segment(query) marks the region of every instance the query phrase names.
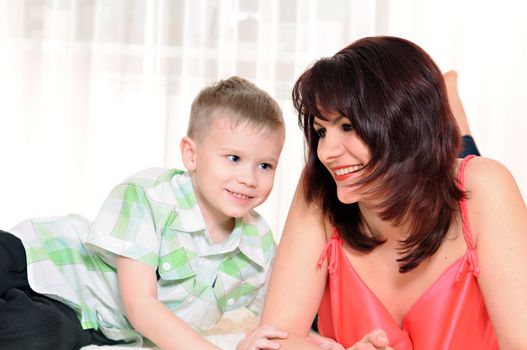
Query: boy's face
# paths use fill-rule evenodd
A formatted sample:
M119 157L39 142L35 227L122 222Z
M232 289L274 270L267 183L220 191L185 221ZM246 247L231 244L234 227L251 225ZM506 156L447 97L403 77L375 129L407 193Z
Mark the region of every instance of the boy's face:
M194 187L203 217L208 225L220 224L237 217L242 217L252 209L265 201L272 190L275 173L284 140L284 129L274 131L262 130L245 123L235 126L226 112L218 112L215 119L206 136L193 146L193 162L185 162L186 167L191 173Z

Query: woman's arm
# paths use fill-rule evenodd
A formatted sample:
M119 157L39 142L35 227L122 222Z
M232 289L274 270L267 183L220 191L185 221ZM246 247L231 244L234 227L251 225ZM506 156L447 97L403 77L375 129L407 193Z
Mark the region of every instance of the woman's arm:
M157 299L157 281L155 271L145 264L125 257L118 257L117 262L118 279L121 297L127 317L134 328L164 350L191 349L217 350L220 349L195 332L190 326L176 316L161 303Z
M302 348L308 349L311 344L315 350L320 348L309 343L303 339L308 335L312 322L320 304L327 277L327 262L323 264L321 268L317 269L317 262L326 244L326 230L325 221L320 210L306 203L300 185L299 185L292 202L283 233L281 237L275 262L273 268L268 292L262 317L262 324L268 324L287 331L289 335L288 339L279 341L282 345L281 349L299 349L300 344L306 344Z
M308 205L305 201L300 182L293 199L282 236L279 244L277 256L272 270L270 283L261 322L264 326L259 327L255 332L264 331L269 325L287 332L287 339L279 339L271 337L272 341L268 343L267 347L256 347L263 349L276 349L275 345L280 344L280 350L297 350L344 349L341 345L327 340L313 339L308 336L311 325L320 303L327 280L327 261L323 262L321 268L317 268L318 260L326 245L331 228L324 218L322 213L318 208ZM363 339L348 349L359 350L371 350L375 349L392 350L384 331L376 329L365 335ZM251 350L257 343L251 341L251 334L237 346L238 350Z
M527 266L527 208L518 188L510 172L498 162L483 158L475 158L467 164L465 175L465 183L469 198L467 202L469 213L469 219L474 237L476 241L480 271L478 281L501 348L506 349L527 349Z

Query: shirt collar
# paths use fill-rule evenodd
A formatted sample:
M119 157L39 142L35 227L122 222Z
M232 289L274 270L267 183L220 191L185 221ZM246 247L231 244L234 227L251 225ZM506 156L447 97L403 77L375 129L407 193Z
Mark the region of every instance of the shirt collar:
M230 238L226 242L231 244L232 251L237 247L244 255L254 262L262 267L266 267L266 261L264 251L265 232L261 232L259 228L258 216L255 212L251 212L242 218L237 218L236 223Z
M235 226L228 239L221 244L215 245L211 245L210 251L207 255L227 253L233 251L237 248L246 256L251 260L262 267L266 267L266 262L264 250L264 246L267 232L261 228L261 218L256 212L252 211L243 217L235 219ZM165 198L165 203L173 205L175 217L171 225L172 228L182 232L194 233L205 231L206 227L192 186L192 182L189 173L187 171L183 174L175 176L171 179L171 183L173 198Z

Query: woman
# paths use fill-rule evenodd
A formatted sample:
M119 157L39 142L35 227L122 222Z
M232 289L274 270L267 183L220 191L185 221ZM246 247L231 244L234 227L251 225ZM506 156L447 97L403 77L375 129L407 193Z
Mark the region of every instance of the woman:
M261 327L248 336L238 348L320 349L322 345L305 340L313 318L318 311L320 332L340 344L323 343L327 347L353 349L502 349L527 348L527 218L527 209L513 178L507 169L491 159L468 157L462 160L455 158L460 149L459 131L448 105L444 82L437 66L421 48L406 40L392 37L369 37L355 42L331 57L319 60L300 77L294 87L293 98L308 145L306 166L292 204L281 240L271 280ZM255 334L266 334L270 341L252 341Z

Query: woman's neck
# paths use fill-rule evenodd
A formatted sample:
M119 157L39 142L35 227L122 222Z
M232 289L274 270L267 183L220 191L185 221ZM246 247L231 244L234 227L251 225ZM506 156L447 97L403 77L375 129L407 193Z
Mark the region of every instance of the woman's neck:
M371 205L360 202L358 203L363 222L367 231L366 233L380 239L397 243L408 238L410 232L409 225L407 222L397 225L392 221L383 220L375 209Z

